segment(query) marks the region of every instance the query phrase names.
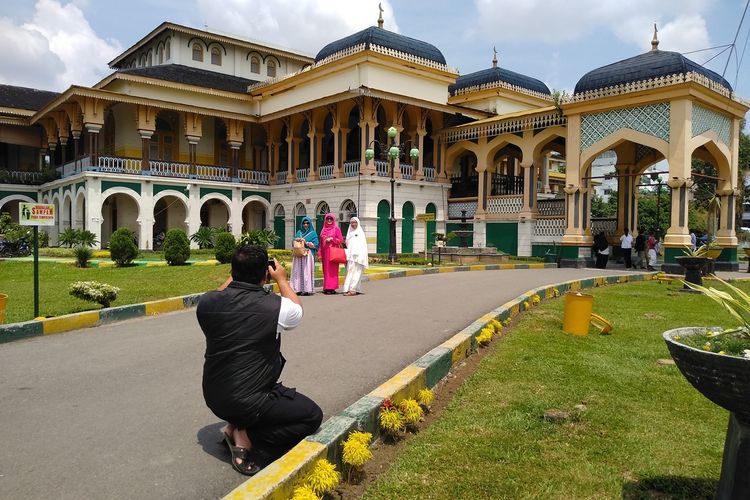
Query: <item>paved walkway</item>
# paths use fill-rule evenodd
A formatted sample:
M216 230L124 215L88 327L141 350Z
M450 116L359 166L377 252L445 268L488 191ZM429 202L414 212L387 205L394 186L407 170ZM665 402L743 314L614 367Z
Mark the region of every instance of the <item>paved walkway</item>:
M225 449L216 443L221 422L206 409L200 392L204 342L192 310L181 312L0 345L0 423L0 498L27 499L51 496L68 499L95 498L152 498L211 499L225 495L245 479L231 469ZM365 283L363 296L355 297L317 295L305 298L305 319L302 326L286 335L282 343L287 362L282 381L317 400L328 417L342 410L416 359L488 311L534 287L584 277L621 273L616 270L545 269L447 273Z

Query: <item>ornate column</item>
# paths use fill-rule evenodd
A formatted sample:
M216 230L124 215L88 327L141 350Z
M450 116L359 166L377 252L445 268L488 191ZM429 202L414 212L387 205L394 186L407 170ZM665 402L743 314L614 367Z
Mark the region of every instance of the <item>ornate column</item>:
M692 186L691 173L692 166L691 162L692 156L688 148L689 142L692 136L692 103L686 99L681 99L670 102L670 114L669 155L668 159L669 169L669 177L666 184L672 189L671 206L671 224L664 239L665 251L665 262L674 262L674 257L680 254L683 247L690 245L690 240L688 224L688 210L689 204L688 189Z
M104 123L104 101L95 98L85 97L78 101L82 111L82 123L87 132L89 141L89 151L92 167L98 164L98 143L99 133L103 127Z
M151 173L150 158L150 140L155 132L157 109L149 106L138 105L136 108L136 128L141 140L141 172L147 175Z
M238 120L230 119L226 121L227 135L227 142L231 150L232 159L231 157L230 177L233 182L239 182L240 157L239 152L244 140L244 123Z
M200 115L193 113L185 113L184 119L185 137L188 143L188 153L191 176L196 177L197 175L197 145L202 136L202 118Z
M544 193L550 193L549 176L549 157L545 155L542 159L541 171L542 191Z
M523 170L523 197L522 208L519 214L520 219L530 219L535 218L535 215L538 210L536 201L537 189L537 179L536 170L533 161L530 157L528 160L524 158L519 167Z
M478 175L478 186L477 207L474 218L478 220L485 220L486 218L487 201L488 195L489 178L490 172L487 171L487 165L484 159L478 159L477 165L475 169Z

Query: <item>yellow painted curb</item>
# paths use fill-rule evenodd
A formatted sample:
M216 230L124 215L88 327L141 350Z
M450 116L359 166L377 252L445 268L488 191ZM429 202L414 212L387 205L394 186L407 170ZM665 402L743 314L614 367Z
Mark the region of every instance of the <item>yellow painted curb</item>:
M382 280L387 279L391 276L387 273L379 273L375 274L367 275L367 276L369 280Z
M452 267L440 267L439 269L439 273L446 273L453 272L456 270Z
M501 270L514 269L515 269L515 264L505 263L506 264L501 264L499 265Z
M219 264L218 260L212 259L208 259L204 261L199 261L193 262L192 266L214 266Z
M149 261L148 263L147 261L145 267L166 267L168 266L167 262L161 261Z
M543 263L529 263L528 266L529 269L543 269L545 268L545 264Z
M452 359L451 364L454 365L459 361L466 358L470 353L472 345L472 335L467 333L459 333L438 346L451 350L451 355Z
M482 265L470 265L469 267L470 271L482 271L486 270L486 265Z
M326 453L326 446L321 443L303 440L282 457L266 467L255 476L249 479L225 496L224 500L286 499L291 498L295 484L291 479L304 473L319 458Z
M424 271L421 269L410 269L405 271L405 276L409 277L412 276L419 276L424 274Z
M99 311L88 311L54 318L46 319L42 321L43 331L43 335L49 335L77 329L86 328L94 326L99 322Z
M182 297L175 298L171 298L144 303L146 316L159 314L167 312L175 311L184 309L184 305Z
M399 402L404 399L412 398L416 397L418 391L426 386L426 369L410 365L392 377L369 394L371 396L387 399L391 399L395 402Z

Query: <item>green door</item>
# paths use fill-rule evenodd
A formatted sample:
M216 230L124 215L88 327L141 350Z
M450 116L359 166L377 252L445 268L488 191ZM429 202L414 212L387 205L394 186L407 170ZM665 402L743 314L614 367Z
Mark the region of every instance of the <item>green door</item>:
M435 239L434 234L436 231L436 220L427 222L427 245L429 251L435 244ZM437 211L436 207L433 203L429 203L426 207L425 212L435 214L435 220L437 217Z
M514 222L510 223L495 223L487 224L486 229L486 244L494 246L499 250L510 255L517 255L518 249L518 224Z
M385 200L381 200L377 207L377 237L376 252L382 254L386 254L389 252L390 242L389 226L390 208L389 202Z
M414 205L410 202L407 201L402 208L402 244L401 253L413 253L414 223Z
M276 234L279 238L275 244L273 248L280 249L285 249L285 225L284 216L275 216L274 219L274 230Z

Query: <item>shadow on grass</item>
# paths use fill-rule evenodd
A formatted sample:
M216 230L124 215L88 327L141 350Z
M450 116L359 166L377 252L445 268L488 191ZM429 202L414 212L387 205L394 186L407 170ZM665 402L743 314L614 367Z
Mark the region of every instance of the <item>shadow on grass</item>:
M622 496L623 500L642 500L651 499L655 500L680 499L688 500L699 499L710 500L714 498L718 485L718 480L692 478L676 476L657 476L644 478L636 482L629 482L624 485Z

